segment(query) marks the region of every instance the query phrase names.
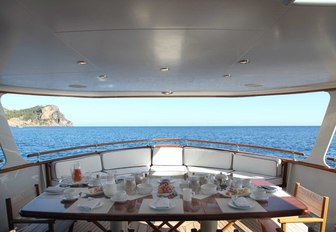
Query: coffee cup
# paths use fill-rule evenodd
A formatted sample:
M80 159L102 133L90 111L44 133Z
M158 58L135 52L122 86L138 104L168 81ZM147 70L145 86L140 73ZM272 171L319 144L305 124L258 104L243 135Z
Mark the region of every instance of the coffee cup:
M190 201L192 200L192 196L195 195L195 191L194 193L191 188L183 188L182 193L183 197L183 201Z
M76 190L75 192L75 189L69 188L67 189L65 189L63 193L65 199L70 199L68 200L73 199L74 199L76 195L75 194Z

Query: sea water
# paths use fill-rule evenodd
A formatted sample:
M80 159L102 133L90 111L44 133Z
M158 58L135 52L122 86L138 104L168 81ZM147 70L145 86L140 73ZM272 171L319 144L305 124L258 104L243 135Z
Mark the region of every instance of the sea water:
M309 155L314 145L315 140L319 130L319 126L242 126L196 127L156 127L151 127L34 127L12 128L12 132L17 144L18 149L21 155L26 159L27 154L70 147L111 142L131 140L139 140L143 139L148 140L148 142L132 145L151 145L151 138L181 138L180 145L203 145L201 144L189 144L184 139L195 139L206 140L263 146L297 151L305 153L305 155ZM76 152L70 151L51 155L37 158L30 158L31 161L41 160L76 154ZM252 149L245 149L241 147L225 147L217 145L210 145L213 147L244 150L254 152L258 152L258 150ZM336 145L333 141L327 156L335 157ZM293 158L291 155L267 151L266 153L272 155L289 158ZM84 149L80 152L90 152L105 148L97 148ZM110 149L119 148L123 145L115 145L108 148ZM299 159L304 157L294 157Z

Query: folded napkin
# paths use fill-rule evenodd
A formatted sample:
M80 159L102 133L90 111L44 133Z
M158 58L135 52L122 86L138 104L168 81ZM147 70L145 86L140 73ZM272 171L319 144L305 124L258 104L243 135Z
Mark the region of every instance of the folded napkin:
M168 208L170 207L170 203L169 198L168 198L160 197L162 198L158 198L155 202L154 204L156 208L159 208L157 209L161 208L163 209Z
M99 207L103 203L99 200L101 199L88 199L84 201L83 201L78 204L78 208L83 209L81 210L89 211Z
M237 206L237 207L246 208L250 208L251 206L251 205L245 197L233 197L232 200L233 204Z
M63 193L64 189L64 188L57 186L54 186L46 188L45 192L46 191L48 193L55 194L59 194Z

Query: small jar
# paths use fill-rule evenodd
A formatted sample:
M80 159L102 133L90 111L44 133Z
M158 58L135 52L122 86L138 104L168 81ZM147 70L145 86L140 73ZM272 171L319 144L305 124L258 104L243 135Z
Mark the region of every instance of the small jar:
M130 176L125 178L125 190L128 195L135 195L136 193L136 183L135 178L134 176Z

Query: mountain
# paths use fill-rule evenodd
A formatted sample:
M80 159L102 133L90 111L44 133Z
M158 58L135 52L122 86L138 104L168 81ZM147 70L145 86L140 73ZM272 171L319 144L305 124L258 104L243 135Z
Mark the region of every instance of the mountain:
M54 105L47 105L45 106L37 106L30 108L18 110L11 110L5 109L5 114L7 118L9 125L13 127L19 127L42 126L73 126L73 123L65 118L65 117L60 111L58 107Z

